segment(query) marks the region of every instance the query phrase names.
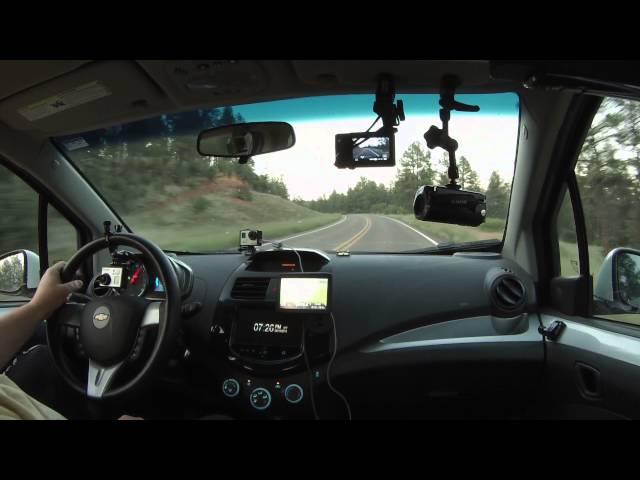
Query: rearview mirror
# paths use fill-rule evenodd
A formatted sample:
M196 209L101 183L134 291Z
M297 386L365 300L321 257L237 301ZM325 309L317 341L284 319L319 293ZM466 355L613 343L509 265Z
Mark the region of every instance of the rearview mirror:
M6 253L0 256L0 293L7 295L18 295L25 290L34 289L38 286L40 275L40 265L38 255L33 252L26 250L19 250Z
M200 133L197 142L198 154L205 156L228 157L246 157L269 153L290 148L295 144L295 134L292 126L284 122L254 122L248 123L236 124L213 128Z
M627 312L637 312L640 308L640 251L626 248L618 248L611 251L604 260L595 282L594 289L594 295L596 302L596 308L600 303L607 312L615 311L620 313Z

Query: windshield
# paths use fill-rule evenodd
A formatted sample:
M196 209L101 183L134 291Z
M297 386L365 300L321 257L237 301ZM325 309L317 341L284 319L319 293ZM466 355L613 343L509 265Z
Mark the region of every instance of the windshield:
M375 119L372 109L375 95L346 95L302 98L172 114L53 140L102 194L134 232L156 243L164 249L199 252L238 248L240 229L262 229L264 241L282 241L284 246L314 248L330 251L404 252L457 243L503 238L517 146L519 107L517 94L457 95L459 101L480 106L480 113L452 112L448 133L458 141L457 157L462 188L487 194L487 220L480 228L419 221L413 215L413 198L419 185L447 185L447 156L442 149L428 150L423 136L432 124L440 127L438 95L398 94L395 99L403 100L406 116L395 137L396 167L340 169L335 167L335 134L365 131ZM254 121L286 121L293 126L297 143L288 150L257 156L242 166L235 159L203 157L196 152L196 141L199 131L215 126Z

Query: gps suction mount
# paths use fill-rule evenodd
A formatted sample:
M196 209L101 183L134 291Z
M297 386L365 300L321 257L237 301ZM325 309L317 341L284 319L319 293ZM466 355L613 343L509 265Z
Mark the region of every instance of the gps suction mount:
M480 110L480 106L469 105L455 100L455 92L460 84L460 80L457 76L451 75L445 75L442 80L440 92L440 98L439 103L441 107L439 114L442 124L442 129L432 125L424 135L429 150L439 147L447 151L449 160L448 175L450 182L446 187L452 189L458 190L462 187L455 182L459 177L459 173L457 165L455 152L458 147L458 142L449 136L448 125L451 111L477 112Z

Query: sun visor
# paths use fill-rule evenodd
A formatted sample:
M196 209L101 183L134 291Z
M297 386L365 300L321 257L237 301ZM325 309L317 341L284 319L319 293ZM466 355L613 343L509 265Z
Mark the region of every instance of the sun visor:
M24 60L2 60L2 69L5 74L0 77L0 100L7 98L13 95L54 78L70 72L90 62L86 60L44 60L40 61Z
M0 103L0 120L17 130L38 131L50 136L80 132L119 122L123 120L130 121L135 117L142 118L161 110L170 108L170 103L164 94L135 62L115 61L109 62L93 63L12 96Z
M258 95L268 87L268 79L265 71L260 62L249 60L187 60L165 61L153 60L151 61L140 61L140 65L148 72L176 104L185 105L199 105L245 103L258 100Z

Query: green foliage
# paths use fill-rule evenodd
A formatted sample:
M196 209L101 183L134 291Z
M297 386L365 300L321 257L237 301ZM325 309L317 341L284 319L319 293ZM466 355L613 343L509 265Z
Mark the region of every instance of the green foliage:
M577 163L576 172L586 219L589 244L600 245L604 254L617 246L640 247L640 211L637 207L640 203L640 107L637 102L618 99L606 99L601 106L600 112L588 133Z
M37 252L38 247L37 236L37 216L38 198L36 193L18 177L4 166L0 166L0 253L21 249L27 249Z
M212 206L212 202L205 197L199 197L191 201L191 208L194 213L198 214L203 212Z
M479 177L477 173L472 169L466 157L462 156L458 162L459 177L458 182L461 185L462 189L480 192L481 188L479 182Z
M488 217L501 218L506 218L509 203L510 193L510 185L506 182L503 181L497 171L492 172L486 192L487 214Z
M18 290L23 286L24 280L24 265L21 260L21 255L13 255L0 261L0 291L7 292L14 292Z
M245 184L237 189L235 193L236 198L246 201L252 201L253 197L250 188Z

